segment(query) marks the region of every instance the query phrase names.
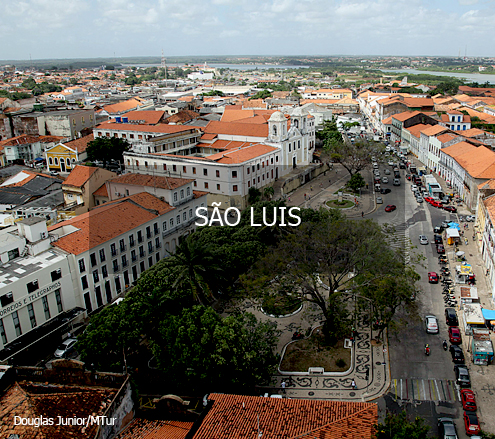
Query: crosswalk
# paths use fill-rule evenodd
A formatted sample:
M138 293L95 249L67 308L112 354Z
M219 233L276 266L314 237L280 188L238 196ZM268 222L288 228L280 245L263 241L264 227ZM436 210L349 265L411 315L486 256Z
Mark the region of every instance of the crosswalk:
M423 401L439 401L454 402L460 400L460 394L459 389L454 380L428 379L400 378L402 379L391 379L390 393L396 400Z
M396 250L400 250L405 256L407 262L408 262L411 243L409 236L408 225L403 221L397 221L394 225L394 220L389 224L392 228L392 229L388 236L388 240L389 244L392 248Z

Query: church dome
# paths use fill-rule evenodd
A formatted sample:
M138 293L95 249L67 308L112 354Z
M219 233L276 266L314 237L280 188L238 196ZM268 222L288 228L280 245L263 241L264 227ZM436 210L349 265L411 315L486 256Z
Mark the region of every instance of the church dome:
M286 121L286 118L282 112L278 111L277 111L273 113L269 119L269 122L282 122Z

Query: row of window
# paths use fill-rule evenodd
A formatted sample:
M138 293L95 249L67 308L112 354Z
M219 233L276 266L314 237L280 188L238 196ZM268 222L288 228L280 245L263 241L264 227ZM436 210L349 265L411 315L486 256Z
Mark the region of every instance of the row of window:
M59 164L59 159L56 157L52 159L52 157L48 157L48 161L49 165L53 165L58 166ZM68 158L65 159L67 166L70 166L71 164L71 160ZM72 163L75 163L75 158L72 158ZM60 158L60 162L62 162L65 160L62 158Z
M16 337L21 336L23 332L20 321L18 311L14 311L11 315L16 333ZM28 304L27 307L29 319L30 319L31 329L35 328L37 326L37 322L33 304ZM51 318L51 314L48 299L46 295L41 298L43 304L44 316L46 321ZM57 288L54 292L56 300L58 314L63 311L63 306L61 296L61 290ZM8 340L4 324L3 319L0 319L0 336L4 345L8 343Z

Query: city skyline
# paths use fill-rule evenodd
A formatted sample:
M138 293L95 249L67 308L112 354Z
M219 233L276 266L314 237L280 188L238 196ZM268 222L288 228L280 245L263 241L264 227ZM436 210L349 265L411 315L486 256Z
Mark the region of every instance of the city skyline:
M11 44L3 48L0 58L8 60L154 56L159 56L163 50L165 56L273 55L292 56L302 55L407 56L495 56L495 50L491 43L495 37L495 0L372 0L268 0L164 0L154 1L92 0L85 2L73 0L26 0L4 2L0 27L5 35L13 35Z

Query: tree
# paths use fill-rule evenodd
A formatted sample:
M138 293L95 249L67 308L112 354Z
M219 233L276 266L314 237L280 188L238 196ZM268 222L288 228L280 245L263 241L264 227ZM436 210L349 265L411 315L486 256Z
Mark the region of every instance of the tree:
M278 357L274 352L279 334L273 322L259 323L251 313L234 315L223 319L209 307L195 306L191 309L186 309L178 316L166 316L155 339L151 343L152 349L158 361L159 366L167 375L171 382L180 383L180 387L202 393L213 388L219 391L237 391L252 392L255 385L268 382L278 362Z
M268 186L270 187L265 187L263 192L263 196L267 199L271 199L272 198L274 194L274 190L273 186Z
M352 175L350 179L347 184L348 187L354 191L357 192L358 190L366 185L366 183L364 179L360 173L359 172L357 173Z
M123 153L130 150L131 146L127 140L115 137L97 137L97 138L89 142L87 148L88 159L92 161L96 160L101 161L105 164L113 159L123 164Z
M248 196L248 202L249 204L253 204L259 201L261 197L261 191L255 187L254 186L250 188L249 187Z
M396 415L389 413L387 414L383 424L377 424L375 427L375 439L426 439L429 437L428 433L430 428L421 417L416 417L413 422L408 420L406 412L404 411Z
M265 99L271 97L272 97L272 93L270 91L266 90L263 90L256 93L256 94L249 98L249 100L260 99Z

